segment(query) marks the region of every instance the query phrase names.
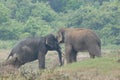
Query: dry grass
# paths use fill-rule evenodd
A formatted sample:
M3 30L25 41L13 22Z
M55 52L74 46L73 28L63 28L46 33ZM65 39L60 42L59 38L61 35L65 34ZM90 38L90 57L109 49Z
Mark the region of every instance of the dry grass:
M36 61L29 63L26 64L19 69L16 69L9 65L5 66L1 65L0 68L0 80L120 80L120 63L117 63L117 60L120 59L120 51L118 50L104 50L101 52L105 54L104 55L103 58L99 59L89 59L88 56L89 58L88 54L84 53L84 56L82 53L78 55L79 62L63 66L64 67L58 67L58 60L57 53L55 52L50 52L46 57L46 65L47 69L43 70L39 70L38 67L38 61ZM7 50L8 51L1 50L0 53L0 58L2 61L6 59L7 54L4 54L9 51ZM82 60L84 61L81 61Z

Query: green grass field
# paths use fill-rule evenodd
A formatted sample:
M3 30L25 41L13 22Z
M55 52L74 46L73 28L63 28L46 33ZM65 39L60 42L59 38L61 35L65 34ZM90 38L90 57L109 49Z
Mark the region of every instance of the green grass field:
M120 63L117 62L120 57L120 51L119 49L115 49L111 50L104 49L102 50L103 56L104 57L100 58L90 59L89 57L82 60L78 60L78 62L70 64L65 64L64 66L60 67L59 68L56 62L55 64L55 59L57 62L57 59L55 57L53 60L52 56L57 57L55 54L51 54L47 55L46 66L49 67L51 66L51 68L48 68L44 70L40 70L38 69L38 65L37 61L36 61L29 63L28 63L23 66L18 70L14 69L15 68L8 67L0 68L0 80L120 80ZM77 54L79 55L84 54L80 53L82 54ZM3 50L2 53L4 52ZM86 52L85 55L87 54ZM8 52L7 50L6 52Z

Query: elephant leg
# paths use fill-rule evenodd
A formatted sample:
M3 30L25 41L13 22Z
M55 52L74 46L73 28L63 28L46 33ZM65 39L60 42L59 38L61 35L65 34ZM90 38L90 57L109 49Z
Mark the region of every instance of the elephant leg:
M76 62L77 60L77 52L76 51L72 51L72 62Z
M20 61L19 61L17 57L14 57L6 61L5 65L11 65L16 68L18 68L22 65Z
M95 51L96 52L95 56L100 57L101 57L101 48L97 45L96 44Z
M39 65L40 70L41 69L45 69L45 54L40 52L38 55Z
M66 62L68 63L72 63L72 47L69 45L65 45L65 54Z
M100 57L101 57L101 51L99 47L100 46L94 45L92 46L90 46L88 50L89 53L91 58L95 58L95 56Z
M94 54L89 52L90 58L95 58L95 55Z
M14 63L15 67L18 68L25 64L26 63L23 63L16 58L15 62Z
M59 62L60 66L64 65L63 64L62 59L62 54L61 50L58 49L57 52L58 52Z

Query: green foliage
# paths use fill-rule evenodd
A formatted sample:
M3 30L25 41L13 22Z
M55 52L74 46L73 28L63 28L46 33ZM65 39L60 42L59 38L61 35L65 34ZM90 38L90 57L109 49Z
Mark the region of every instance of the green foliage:
M29 19L23 27L23 31L22 29L23 32L22 36L23 36L24 34L26 38L26 36L27 34L28 36L27 37L31 37L40 36L46 35L48 33L52 32L52 30L50 26L46 24L49 24L43 20L39 19L41 18L36 18L30 17ZM22 38L24 37L22 37L20 37Z
M7 22L9 20L8 16L9 18L9 9L4 6L5 5L0 3L0 25L3 23Z
M0 39L3 40L8 40L19 39L19 36L21 32L21 26L23 25L14 20L8 20L10 21L6 23L1 26L0 27Z
M10 49L14 46L12 45L15 45L17 41L15 40L10 41L12 40L3 41L5 40L0 40L0 49Z
M34 8L32 9L31 14L33 17L40 17L41 19L47 21L45 22L50 22L54 20L55 20L55 19L57 15L51 8L48 4L44 3L36 3L35 5L34 3Z
M0 39L3 40L8 40L19 39L27 37L41 36L45 35L49 33L56 33L57 30L62 27L72 27L89 28L95 30L95 31L100 37L102 41L102 45L106 45L111 44L119 45L120 43L120 22L119 24L120 18L120 1L118 0L66 0L68 1L62 0L0 0Z

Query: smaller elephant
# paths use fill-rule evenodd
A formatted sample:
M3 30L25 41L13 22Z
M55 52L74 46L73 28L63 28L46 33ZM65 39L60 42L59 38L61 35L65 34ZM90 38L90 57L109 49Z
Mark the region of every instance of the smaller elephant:
M100 57L101 55L101 43L100 39L96 34L95 32L89 29L81 28L63 28L58 31L57 36L56 36L59 43L65 43L65 56L67 63L77 62L75 61L77 61L76 57L77 59L77 54L80 50L81 52L84 51L88 51L91 58L95 58L95 56Z
M61 49L59 45L57 40L53 34L49 34L49 35L44 36L46 37L34 38L27 38L21 41L13 47L7 59L7 61L15 67L18 68L28 62L34 61L34 60L38 59L39 63L39 68L41 69L45 69L45 56L48 51L50 51L54 50L58 52L59 61L60 63L60 67L63 63L62 62L62 56ZM12 56L11 60L10 57L10 56ZM13 62L10 62L11 61Z

